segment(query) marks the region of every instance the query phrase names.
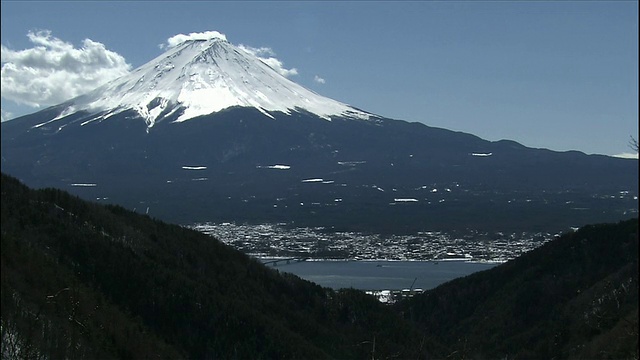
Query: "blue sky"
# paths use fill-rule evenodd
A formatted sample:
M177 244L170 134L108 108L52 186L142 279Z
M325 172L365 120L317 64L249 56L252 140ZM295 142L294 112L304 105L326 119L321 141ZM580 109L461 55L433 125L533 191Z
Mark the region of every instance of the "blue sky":
M2 120L39 110L18 102L49 106L81 79L89 85L94 79L85 73L73 77L51 76L47 83L35 82L28 88L26 78L40 73L28 67L47 67L46 63L24 65L9 72L9 56L35 50L69 52L81 57L83 50L92 49L98 60L111 59L110 65L124 71L138 67L162 53L160 45L176 34L215 30L225 34L231 44L270 48L286 69L297 69L290 79L321 94L380 115L474 134L488 140L511 139L531 147L614 155L632 151L628 145L630 137L638 138L638 1L429 2L377 1L330 2L292 1L277 2L139 1L1 1L2 85ZM104 61L99 61L84 69L97 74ZM38 98L49 90L50 97ZM10 86L22 86L19 92ZM61 45L55 49L49 43Z

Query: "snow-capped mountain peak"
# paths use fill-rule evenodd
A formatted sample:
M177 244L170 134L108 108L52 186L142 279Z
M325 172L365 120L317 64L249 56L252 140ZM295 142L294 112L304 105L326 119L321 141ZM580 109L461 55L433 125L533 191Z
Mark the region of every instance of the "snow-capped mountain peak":
M254 55L228 42L224 36L189 38L185 36L184 41L177 42L161 55L126 75L102 86L89 93L69 101L55 120L79 111L88 111L96 116L84 122L99 121L127 110L135 110L146 122L148 127L170 116L176 122L181 122L236 106L256 108L268 117L273 117L273 112L291 113L297 111L306 111L328 120L333 116L367 119L373 115L354 108L346 104L324 97L289 80Z

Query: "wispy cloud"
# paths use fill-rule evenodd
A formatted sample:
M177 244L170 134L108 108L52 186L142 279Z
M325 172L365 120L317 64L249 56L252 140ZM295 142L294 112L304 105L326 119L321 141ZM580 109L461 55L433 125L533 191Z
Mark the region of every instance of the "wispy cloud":
M269 57L273 57L276 55L274 51L270 48L268 47L264 47L256 48L240 44L238 47L242 50L258 57L262 58Z
M3 122L7 120L9 120L13 118L13 114L2 109L0 109L0 121Z
M76 48L71 44L53 36L49 30L42 30L36 32L30 31L27 36L34 47L22 50L13 50L1 44L1 94L2 98L33 107L47 106L60 103L89 91L111 80L126 74L131 70L131 65L127 64L124 57L113 51L107 50L104 44L88 39L83 40L81 47Z
M226 35L225 35L217 31L204 31L206 32L192 33L187 34L189 35L182 34L178 34L167 39L167 43L159 46L162 49L175 46L189 40L208 40L218 38L227 41Z
M276 58L275 57L275 52L271 48L265 47L256 48L240 44L238 47L242 50L250 54L255 56L282 75L288 77L298 75L298 71L296 68L286 69L284 66L283 62Z
M321 84L325 84L325 79L317 75L314 76L314 81L317 83Z

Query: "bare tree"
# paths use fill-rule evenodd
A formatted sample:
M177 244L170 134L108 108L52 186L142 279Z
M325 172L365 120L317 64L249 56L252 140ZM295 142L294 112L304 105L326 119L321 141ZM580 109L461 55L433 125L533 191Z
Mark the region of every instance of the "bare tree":
M630 136L629 147L633 150L637 152L639 151L639 149L638 140L632 136Z

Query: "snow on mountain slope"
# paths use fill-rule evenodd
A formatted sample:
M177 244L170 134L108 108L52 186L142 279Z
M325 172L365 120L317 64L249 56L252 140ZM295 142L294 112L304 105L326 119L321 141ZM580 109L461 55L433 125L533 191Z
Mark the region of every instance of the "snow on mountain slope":
M174 46L158 57L128 74L84 95L71 100L64 105L63 110L57 117L46 122L48 123L80 111L87 111L97 116L84 121L82 125L94 121L100 121L124 111L133 109L145 120L149 128L162 119L172 115L178 115L175 121L180 122L235 106L252 107L273 118L272 112L281 112L289 114L293 111L306 111L328 120L333 116L363 119L376 116L342 103L319 95L285 78L254 55L242 50L219 36L208 39L189 39Z

